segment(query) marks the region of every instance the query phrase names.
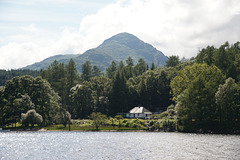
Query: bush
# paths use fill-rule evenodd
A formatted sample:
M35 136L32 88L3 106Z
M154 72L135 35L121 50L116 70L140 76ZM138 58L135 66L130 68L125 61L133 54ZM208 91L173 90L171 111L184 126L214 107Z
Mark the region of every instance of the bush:
M175 131L176 125L175 120L166 118L164 119L162 119L158 121L159 123L159 129L165 131Z
M121 122L123 123L127 123L128 121L129 120L125 119Z

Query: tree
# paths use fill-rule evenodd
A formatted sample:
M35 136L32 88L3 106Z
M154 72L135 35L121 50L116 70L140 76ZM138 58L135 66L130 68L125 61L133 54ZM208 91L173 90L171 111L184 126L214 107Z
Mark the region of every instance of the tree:
M141 58L138 60L138 64L134 67L134 70L135 76L138 76L144 73L147 69L147 65L145 61Z
M97 66L93 66L92 75L92 77L98 77L102 75L101 71Z
M94 106L94 102L93 93L90 87L88 86L91 85L87 82L85 82L81 85L77 85L71 89L71 95L74 107L73 114L74 118L87 118L89 114L93 111Z
M27 125L31 124L31 128L32 126L33 128L34 124L38 124L39 126L41 124L43 120L41 115L37 113L34 109L30 110L25 114L23 113L22 112L21 117L22 124L26 125L24 126L29 126Z
M15 127L17 122L18 110L17 105L14 105L14 101L16 98L20 98L21 94L20 82L20 78L18 77L14 77L14 78L6 82L5 89L3 95L3 96L7 101L6 105L4 111L5 109L4 119L6 124L12 123L12 127L13 125L13 123L15 123Z
M109 101L108 97L102 96L101 95L98 99L96 106L97 104L96 108L96 112L97 111L104 113L109 113Z
M216 113L218 109L215 104L215 94L219 85L223 82L225 78L219 69L215 66L209 66L206 64L195 64L192 66L188 66L179 72L179 75L174 78L171 82L171 86L173 91L173 94L176 98L176 103L177 101L176 107L178 122L178 127L180 131L197 132L202 131L206 132L211 131L215 131L217 124L216 125L217 115Z
M102 124L106 121L107 117L107 116L99 112L96 113L94 112L88 117L93 120L93 124L95 127L97 131L98 129L101 125L104 125Z
M134 66L133 59L129 56L127 60L126 61L127 66L129 66L133 67Z
M214 60L213 56L215 51L216 51L216 47L215 49L214 46L207 46L207 47L202 49L195 58L197 63L207 63L208 65L212 65L214 61Z
M219 69L215 66L214 65L210 66L204 63L205 64L199 64L195 63L195 64L191 66L187 66L183 69L178 72L178 76L174 77L171 81L170 86L172 90L173 98L173 100L176 100L177 96L178 96L186 89L190 86L194 79L195 79L200 76L204 76L205 77L207 82L210 82L214 84L212 87L215 91L216 89L216 87L224 81L225 77Z
M152 111L159 110L159 109L164 110L173 102L169 99L172 97L170 93L170 80L169 76L170 72L165 69L157 69L153 71L151 70L150 70L137 77L130 78L127 83L129 88L130 95L127 102L131 102L131 106L135 106L140 104L145 107Z
M16 110L15 111L16 115L15 113L15 118L16 122L20 120L21 113L26 112L31 109L34 109L35 108L35 104L32 101L28 94L23 94L25 95L21 95L21 98L17 98L13 101L13 105Z
M180 62L179 57L177 56L170 56L166 62L166 67L173 67L177 66Z
M134 76L134 72L133 65L134 67L133 59L130 57L128 57L127 61L126 59L126 64L127 64L124 70L125 70L125 74L127 80L128 79Z
M227 48L229 48L229 44L227 41L225 44L221 45L219 49L217 49L214 53L214 64L225 73L226 73L226 71L228 67L228 66L230 63L230 59L229 55L227 51Z
M73 110L75 110L71 107L73 106L72 102L71 91L70 93L71 88L75 86L77 84L79 76L78 77L78 73L77 71L75 62L71 59L68 64L67 66L66 64L66 92L67 90L66 95L66 103L68 106L68 108L71 114L73 114Z
M218 106L218 110L217 111L219 119L219 126L220 132L228 132L232 133L240 128L238 124L239 124L240 120L239 121L240 113L240 103L239 98L240 100L240 95L238 87L234 79L230 78L228 78L225 82L224 84L219 86L218 90L215 95L216 99L216 102Z
M43 124L51 124L53 121L58 108L59 108L59 102L60 98L57 93L53 90L48 82L40 77L37 77L34 82L33 89L33 93L28 95L32 95L31 97L32 101L35 105L35 109L38 113L42 115L43 119Z
M67 89L69 92L71 88L76 85L78 78L78 73L76 67L76 63L72 60L74 59L70 59L69 63L68 64L67 66L66 64L66 73L67 85Z
M112 61L111 65L106 69L106 73L108 78L112 79L114 76L117 69L117 65L115 61Z
M3 94L4 96L4 87L0 87L0 122L1 128L3 128L5 121L5 106L7 101L4 97Z
M102 77L95 77L91 78L89 85L91 89L94 93L93 93L96 97L97 100L100 96L104 96L107 97L109 94L111 87L111 85L112 81L108 78L104 76L100 76Z
M63 108L59 108L59 109L55 117L57 123L62 124L63 124L65 128L66 128L66 127L68 123L70 129L71 119L71 114Z
M126 112L128 99L128 88L126 83L126 79L123 73L119 70L118 70L115 75L113 80L112 87L110 94L110 100L109 98L110 104L110 114L113 115L114 115L119 112Z
M0 86L4 86L6 82L7 81L17 76L21 76L28 75L35 77L39 76L39 71L35 70L33 70L19 69L13 70L15 69L7 70L0 69Z
M115 128L115 124L114 124L116 120L116 118L110 117L110 119L109 119L111 122L113 128Z
M92 67L90 61L86 61L82 66L82 75L81 76L84 81L89 81L92 76Z
M152 62L151 69L152 70L154 70L156 68L154 62Z

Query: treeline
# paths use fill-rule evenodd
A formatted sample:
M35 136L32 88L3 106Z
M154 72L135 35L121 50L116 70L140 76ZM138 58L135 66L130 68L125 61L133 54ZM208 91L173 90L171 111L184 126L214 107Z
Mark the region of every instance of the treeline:
M59 96L50 86L49 82L41 77L37 77L35 78L31 76L27 75L26 76L16 77L6 82L5 87L0 87L0 104L1 106L0 111L1 125L4 126L11 123L16 125L17 122L20 122L20 119L25 117L21 117L22 113L26 113L28 111L33 109L37 111L42 117L43 121L43 125L51 124L53 122L55 115L58 110L59 106Z
M168 105L172 103L170 99L170 80L168 74L169 71L162 69L155 70L154 64L153 63L149 71L147 65L143 59L139 59L138 63L134 66L133 60L130 56L125 63L122 61L117 64L116 62L112 61L111 65L106 69L105 73L101 72L97 66L92 66L90 62L86 61L82 66L82 74L78 75L75 62L71 59L68 65L55 61L45 70L41 70L40 76L49 81L53 89L58 93L61 98L61 106L69 111L73 118L87 118L91 112L100 112L105 114L114 116L118 113L125 113L135 106L142 105L149 109L154 111L162 109L166 109Z
M31 70L15 70L11 69L13 70L0 70L0 86L4 86L7 80L9 80L13 78L14 77L19 76L30 75L34 77L37 77L38 76L40 72L39 71Z
M40 70L40 76L35 78L31 76L18 76L6 82L6 85L0 89L1 96L0 103L1 107L0 116L2 126L10 124L15 124L20 121L25 124L29 124L31 122L26 120L31 113L37 112L43 119L42 125L48 125L57 122L56 117L64 110L65 115L70 113L71 117L75 119L88 118L92 112L100 112L109 116L114 116L118 113L125 113L135 106L142 105L153 111L165 110L172 102L170 99L170 74L171 72L166 69L155 69L154 64L153 63L149 71L147 65L143 59L139 59L138 63L135 66L131 57L126 60L126 63L122 62L118 64L113 61L107 69L105 73L102 73L97 66L92 66L90 62L88 61L82 65L82 75L77 74L76 63L71 59L67 65L55 61L45 70Z
M82 72L80 76L77 72L75 61L70 60L68 64L59 63L55 61L45 70L40 70L40 77L35 78L28 76L16 77L8 81L5 86L1 88L0 92L1 96L0 102L1 106L1 121L3 125L20 121L21 117L21 113L29 113L28 110L34 109L42 116L43 124L50 124L56 121L56 115L68 115L68 120L71 116L74 119L88 118L92 112L100 112L109 116L114 116L118 113L125 113L135 106L141 105L153 112L157 112L161 111L162 113L151 116L156 119L149 123L150 130L160 129L172 131L176 130L184 132L193 132L234 133L240 133L240 127L240 42L230 45L227 42L218 48L209 46L201 50L196 57L188 61L180 61L178 56L170 56L164 68L155 68L154 63L149 67L143 59L139 59L138 63L134 64L131 56L124 62L115 63L114 60L105 72L101 72L97 66L92 66L89 60L82 65Z
M218 48L211 46L206 47L199 52L196 58L192 58L192 61L183 67L178 64L175 68L181 68L176 75L171 81L170 85L171 87L171 91L175 105L171 105L164 113L160 114L161 119L158 123L164 126L169 129L173 129L186 132L221 133L240 133L240 78L240 43L238 42L232 45L227 42ZM168 59L173 62L178 58L174 56Z

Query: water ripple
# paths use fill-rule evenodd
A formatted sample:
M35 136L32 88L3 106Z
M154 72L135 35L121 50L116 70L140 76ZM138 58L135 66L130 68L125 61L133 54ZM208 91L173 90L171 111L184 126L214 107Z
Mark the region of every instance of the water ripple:
M194 134L172 133L132 132L13 132L7 133L0 133L0 159L5 160L20 159L18 160L27 159L39 160L48 159L57 160L61 159L84 160L95 159L99 160L112 159L122 159L126 160L139 159L139 160L146 159L212 159L240 159L240 136L228 135L212 135Z

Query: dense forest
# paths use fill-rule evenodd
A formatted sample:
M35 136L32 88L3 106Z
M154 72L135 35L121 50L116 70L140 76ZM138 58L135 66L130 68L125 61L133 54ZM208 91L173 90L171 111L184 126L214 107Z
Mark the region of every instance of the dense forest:
M0 70L0 86L4 86L7 80L9 80L13 78L14 77L19 76L30 75L34 77L37 77L39 75L39 71L35 70Z
M0 120L3 126L9 124L13 124L25 120L27 116L33 114L38 115L38 123L45 125L51 124L55 122L55 117L61 112L71 115L72 119L79 119L88 118L92 112L100 112L109 116L114 116L118 113L126 113L132 108L139 105L143 106L151 111L160 113L152 116L153 120L150 129L154 130L159 128L159 126L164 126L170 130L176 130L184 132L223 133L240 133L240 42L231 45L227 42L218 48L213 46L209 46L199 51L196 57L188 61L180 61L179 56L170 56L166 62L166 66L162 68L156 68L154 63L149 67L143 59L139 59L137 64L134 64L131 56L124 62L117 63L113 61L109 67L103 72L96 66L92 66L90 61L86 61L82 66L82 73L78 75L75 62L71 59L68 64L65 64L55 61L45 70L41 70L39 76L35 78L29 75L21 76L17 76L6 82L5 86L0 88Z

